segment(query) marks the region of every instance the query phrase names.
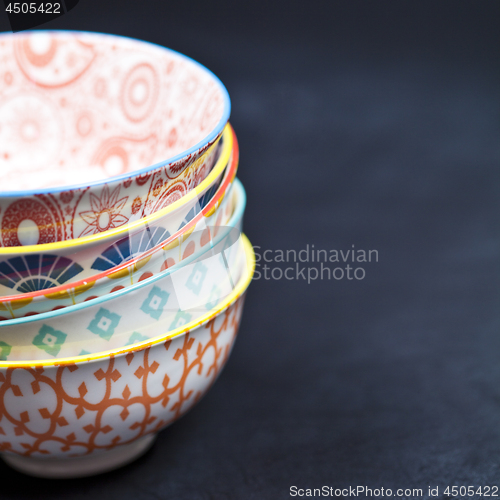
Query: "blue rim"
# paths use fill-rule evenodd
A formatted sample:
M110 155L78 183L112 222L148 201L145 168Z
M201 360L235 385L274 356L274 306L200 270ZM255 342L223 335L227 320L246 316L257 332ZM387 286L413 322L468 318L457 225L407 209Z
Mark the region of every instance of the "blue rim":
M0 32L0 37L16 37L31 33L48 32L46 33L69 34L82 34L92 36L103 36L109 38L116 38L124 40L134 41L144 45L148 45L175 55L191 63L212 77L215 82L219 86L223 96L224 102L224 111L220 120L214 129L203 139L195 145L179 154L145 168L124 174L107 178L103 180L94 181L83 184L71 185L37 190L17 191L0 191L0 198L7 198L11 197L41 194L57 193L65 191L81 189L88 187L102 185L131 178L154 170L175 162L199 150L215 139L223 130L230 117L231 107L230 97L226 88L218 77L212 72L200 63L181 53L154 43L130 37L104 33L74 30L30 30L17 34L6 32Z
M94 306L122 296L151 284L179 269L179 266L189 265L192 261L198 258L209 250L208 248L192 255L186 259L164 272L137 283L126 288L85 302L53 311L38 314L26 317L0 321L0 328L37 321L43 321L47 319L66 314L70 314L79 310ZM246 193L239 179L235 178L233 182L233 187L236 191L237 204L233 213L230 219L225 227L234 227L237 221L242 218L246 205ZM217 240L217 245L227 233Z

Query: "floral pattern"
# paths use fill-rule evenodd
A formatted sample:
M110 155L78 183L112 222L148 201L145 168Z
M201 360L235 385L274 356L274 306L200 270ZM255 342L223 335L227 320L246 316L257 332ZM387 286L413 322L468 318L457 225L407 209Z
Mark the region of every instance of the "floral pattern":
M91 234L95 234L115 228L127 223L129 219L120 213L128 200L128 196L119 199L120 187L119 185L110 193L107 184L102 191L100 198L91 192L90 197L90 202L91 210L78 213L84 221L88 224L87 228L83 230L79 236L85 236Z

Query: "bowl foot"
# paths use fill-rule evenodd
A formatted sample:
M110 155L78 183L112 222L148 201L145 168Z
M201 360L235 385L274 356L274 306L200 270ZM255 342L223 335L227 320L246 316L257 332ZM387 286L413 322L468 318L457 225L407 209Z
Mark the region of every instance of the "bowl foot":
M129 463L135 460L144 454L152 446L157 434L149 434L131 443L124 445L99 453L85 456L70 458L39 458L27 457L16 455L2 455L3 460L10 466L15 469L26 474L37 477L60 479L85 477L103 473L116 469Z

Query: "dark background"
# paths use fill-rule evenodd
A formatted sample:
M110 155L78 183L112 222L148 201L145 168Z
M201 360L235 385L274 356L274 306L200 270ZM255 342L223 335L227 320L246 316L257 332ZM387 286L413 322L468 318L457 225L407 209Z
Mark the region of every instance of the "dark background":
M42 27L108 32L147 40L184 52L213 70L227 86L232 99L232 121L241 143L240 175L249 195L244 227L253 244L265 249L303 249L314 244L316 249L378 249L380 262L365 265L365 280L315 281L257 280L250 287L239 337L226 369L207 397L189 414L160 434L151 452L136 462L115 472L80 480L57 482L27 478L0 463L0 499L288 499L290 485L305 488L364 486L375 488L439 488L440 499L447 485L500 486L500 282L499 111L500 1L488 1L296 1L82 0L70 13ZM6 13L0 16L0 29L9 30Z

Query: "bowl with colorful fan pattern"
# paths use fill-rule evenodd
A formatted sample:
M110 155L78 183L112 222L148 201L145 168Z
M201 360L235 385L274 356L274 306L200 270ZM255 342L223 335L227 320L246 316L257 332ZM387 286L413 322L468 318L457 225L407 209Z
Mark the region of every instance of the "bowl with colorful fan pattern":
M0 87L0 170L3 176L0 190L0 246L7 247L50 243L76 239L122 227L148 216L185 196L208 175L216 160L218 143L230 114L230 101L226 89L216 76L198 63L181 54L153 44L118 36L82 32L36 31L0 35L0 58L2 62L2 83Z
M213 308L231 294L240 277L245 260L241 232L245 201L243 186L237 183L238 193L237 207L229 225L220 228L213 245L206 245L202 250L163 272L130 286L75 305L49 312L0 322L0 358L9 361L29 359L38 360L88 355L103 351L125 347L173 330L196 319Z
M215 246L221 232L226 231L226 227L239 227L245 204L245 192L237 178L224 190L222 185L213 200L184 228L170 238L133 258L125 260L118 265L108 266L106 270L87 279L27 294L0 297L0 322L57 310L92 300L127 288L135 284L158 275L168 269L176 269L189 258L205 249Z

